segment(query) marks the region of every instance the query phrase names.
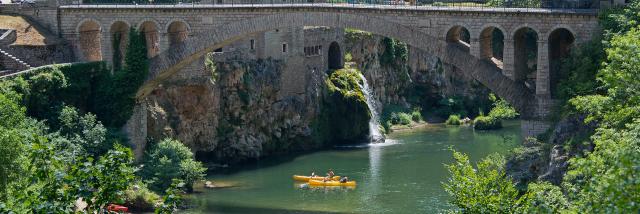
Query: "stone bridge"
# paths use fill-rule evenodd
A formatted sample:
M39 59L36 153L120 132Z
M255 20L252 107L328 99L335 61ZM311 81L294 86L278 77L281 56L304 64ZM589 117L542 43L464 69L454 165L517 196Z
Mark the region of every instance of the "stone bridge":
M516 107L524 119L534 121L544 121L553 102L553 90L557 68L551 63L566 56L573 44L589 40L598 27L596 11L501 8L497 9L477 8L440 8L416 6L388 6L324 4L282 4L278 5L76 5L59 7L59 32L72 43L79 58L85 61L102 60L111 61L115 46L111 43L118 36L122 45L129 27L136 27L146 33L151 64L148 80L136 95L141 100L161 83L207 53L257 33L282 28L302 26L324 26L340 28L353 28L397 39L439 57L443 62L453 65L470 75ZM503 36L502 58L494 56L497 45L492 41L497 32ZM546 129L545 123L535 123L526 128L531 134ZM536 64L532 71L526 64ZM531 54L535 55L533 62L529 59ZM526 80L535 79L533 83Z

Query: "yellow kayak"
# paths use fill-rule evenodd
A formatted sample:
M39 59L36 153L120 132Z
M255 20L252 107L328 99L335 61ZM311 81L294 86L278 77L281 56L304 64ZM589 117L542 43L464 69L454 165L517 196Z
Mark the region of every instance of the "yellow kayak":
M301 181L306 182L310 180L319 180L321 181L325 178L320 176L311 177L309 176L293 175L293 179L297 181ZM340 176L335 176L331 179L337 181L340 179Z
M356 186L356 181L347 181L346 183L342 183L338 181L328 181L324 182L320 180L309 180L309 185L314 186Z

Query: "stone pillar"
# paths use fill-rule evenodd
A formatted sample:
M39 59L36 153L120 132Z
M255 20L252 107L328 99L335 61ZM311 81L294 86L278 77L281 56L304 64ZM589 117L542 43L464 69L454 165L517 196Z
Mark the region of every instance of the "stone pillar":
M542 120L522 120L521 123L521 135L524 140L528 137L536 137L541 134L547 131L550 127L550 122Z
M135 159L138 161L141 160L145 150L147 139L147 111L146 104L144 101L141 103L139 103L134 107L132 115L123 127L123 130L126 134L129 140L129 144L132 146Z
M489 59L493 57L493 50L492 37L490 36L482 36L482 34L478 41L479 45L479 57L482 59Z
M536 95L540 97L550 97L550 81L548 51L548 41L542 38L538 40L537 48L538 46L537 60L536 83Z
M515 55L514 46L514 40L510 38L509 39L505 38L504 41L503 63L503 74L509 78L513 80L514 80L515 76L514 72L515 68L514 63L515 58L514 53Z
M159 34L158 32L159 38L159 53L161 53L167 50L168 50L169 46L169 37L168 33L164 32L160 32Z
M106 66L111 66L113 65L112 60L113 56L112 51L112 38L111 38L109 29L106 29L106 31L104 27L102 31L101 42L102 57L103 61L108 65Z
M471 38L470 41L470 51L471 55L472 55L478 58L484 59L482 56L479 39L477 38Z

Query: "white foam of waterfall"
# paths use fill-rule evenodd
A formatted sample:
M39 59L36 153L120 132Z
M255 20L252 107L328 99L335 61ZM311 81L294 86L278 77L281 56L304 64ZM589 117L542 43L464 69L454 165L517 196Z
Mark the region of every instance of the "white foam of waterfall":
M367 105L369 109L371 116L369 123L369 136L371 143L375 143L384 142L384 137L380 131L379 126L379 117L377 111L378 109L374 98L373 97L373 93L368 83L366 78L360 72L359 75L362 83L360 86L365 96Z

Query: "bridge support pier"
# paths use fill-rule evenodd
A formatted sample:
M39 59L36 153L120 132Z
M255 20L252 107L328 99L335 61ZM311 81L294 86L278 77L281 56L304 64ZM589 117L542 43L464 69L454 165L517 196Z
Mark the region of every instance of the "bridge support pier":
M536 82L536 95L542 97L550 97L551 93L550 82L549 63L548 54L549 56L548 45L547 39L539 38L538 43L537 63Z
M514 48L514 40L510 38L509 39L505 38L504 40L503 61L503 74L512 80L516 80L513 78L515 77L514 73L515 68L514 63L514 53L515 55Z

